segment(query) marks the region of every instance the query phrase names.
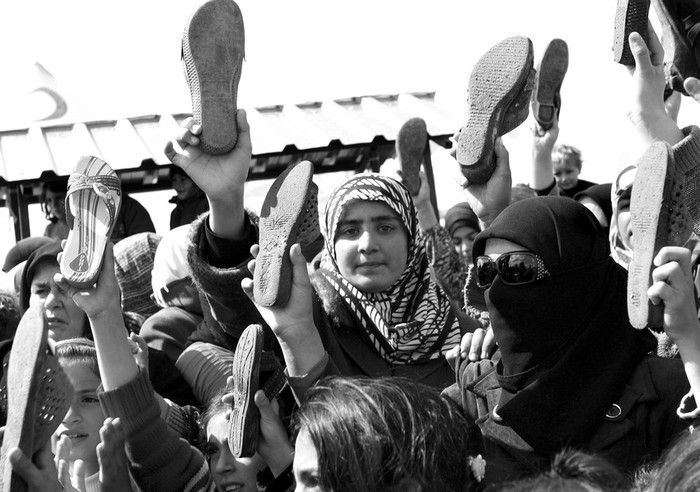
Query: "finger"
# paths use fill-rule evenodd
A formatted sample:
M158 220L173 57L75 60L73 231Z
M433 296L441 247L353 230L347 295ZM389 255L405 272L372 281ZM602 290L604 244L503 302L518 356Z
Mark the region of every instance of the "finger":
M28 484L30 488L40 486L42 481L41 473L31 461L20 449L15 447L9 451L8 458L13 470Z
M252 148L250 127L247 118L247 112L243 109L238 109L236 116L238 131L238 137L235 148L236 151L242 151L248 154L252 154Z
M460 345L460 356L464 359L468 358L471 347L472 337L473 339L473 333L467 333L462 337Z
M664 52L663 47L655 31L651 22L649 20L648 25L648 36L647 34L648 42L648 48L650 52L652 65L657 66L663 65L664 59Z
M628 40L629 46L634 58L636 69L640 69L645 70L651 68L652 64L650 51L644 40L640 34L636 32L633 32L629 35Z
M246 277L241 280L241 287L243 291L250 300L255 301L254 296L254 281L250 278Z
M689 77L684 80L683 86L687 93L691 96L698 101L700 101L700 79L693 77Z
M251 246L250 251L253 258L257 258L259 254L260 250L259 244L255 244Z
M293 282L302 287L308 286L310 289L311 285L306 260L302 253L301 247L298 242L290 247L290 257L293 267Z
M689 249L682 247L671 247L667 246L662 248L653 260L654 265L658 267L671 262L677 262L679 265L682 271L690 273L691 272L692 254Z
M481 358L484 359L489 358L491 353L492 353L495 346L496 342L493 330L489 327L486 331L482 345L482 349Z
M73 474L75 478L76 476L78 488L79 492L83 492L86 490L85 483L86 474L85 467L85 462L81 459L79 459L74 462L73 467Z
M661 281L657 281L652 284L647 291L647 294L650 300L654 305L658 305L662 303L664 299L668 299L674 292L672 287L668 283Z
M481 329L477 329L474 333L470 347L469 354L469 361L478 361L480 357L485 333L485 330Z
M148 347L147 343L144 338L139 335L135 333L131 333L131 340L137 344L138 348L142 351L147 351Z
M272 412L272 408L271 403L269 399L262 390L257 390L254 396L254 401L259 411L260 411L261 417L269 415L269 412Z
M62 485L63 485L64 489L69 487L72 488L71 484L72 484L70 472L70 467L68 461L64 460L60 460L57 465L57 472L58 478Z

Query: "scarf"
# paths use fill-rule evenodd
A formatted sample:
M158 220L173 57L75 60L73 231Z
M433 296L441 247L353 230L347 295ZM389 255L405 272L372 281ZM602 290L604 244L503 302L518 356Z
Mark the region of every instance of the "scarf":
M474 257L484 254L486 239L493 238L509 240L539 255L551 275L530 284L508 286L497 277L485 295L496 340L501 350L501 359L497 366L497 377L502 388L497 414L540 454L550 455L566 446L584 446L602 422L607 409L621 393L636 366L655 345L654 337L646 331L635 330L628 322L626 303L626 271L612 260L607 253L607 240L596 218L583 206L574 200L558 197L539 197L515 203L502 212L487 230L478 235L474 244Z
M410 194L406 188L396 180L383 175L366 173L353 176L336 188L326 204L325 219L321 224L326 245L321 260L321 273L340 295L364 337L387 362L398 364L408 364L439 357L460 342L459 323L447 296L431 276L427 257L423 245L416 242L417 228L417 214ZM399 216L408 234L408 251L407 266L395 283L385 291L370 294L364 293L351 284L341 275L336 261L335 238L337 225L342 216L346 205L355 199L386 204Z

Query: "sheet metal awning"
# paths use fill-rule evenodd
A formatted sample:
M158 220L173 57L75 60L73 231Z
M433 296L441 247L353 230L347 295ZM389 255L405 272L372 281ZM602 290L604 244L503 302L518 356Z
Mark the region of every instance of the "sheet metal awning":
M432 140L446 147L449 138L462 122L461 105L456 109L449 99L431 92L359 97L246 109L251 129L253 156L249 180L274 177L292 162L307 159L314 163L316 173L377 168L386 160L394 156L394 143L401 125L411 117L423 117ZM16 215L22 216L22 208L38 199L41 182L68 175L81 155L95 155L107 161L121 178L125 192L135 192L169 188L168 167L171 163L163 153L164 144L177 132L180 124L190 114L162 114L138 116L122 119L53 124L39 122L28 127L0 132L0 186L7 186L9 200ZM18 237L24 237L20 223Z

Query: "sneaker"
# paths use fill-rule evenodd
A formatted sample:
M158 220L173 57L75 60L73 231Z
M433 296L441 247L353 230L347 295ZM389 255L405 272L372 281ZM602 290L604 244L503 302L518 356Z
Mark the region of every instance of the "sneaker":
M229 153L236 144L238 131L236 121L238 87L244 58L245 40L243 19L238 5L233 0L208 0L195 11L187 22L182 40L182 60L191 96L193 116L202 126L199 148L204 152L213 155Z
M700 46L696 47L697 36L700 32L700 0L653 0L653 5L662 28L661 40L663 45L665 56L665 68L667 83L670 87L684 95L688 95L683 87L683 81L689 77L700 77Z
M649 0L618 0L615 20L613 49L615 62L629 66L635 66L634 58L629 46L629 35L633 32L639 33L646 43L648 40L648 26Z
M475 66L470 77L468 92L468 118L458 137L457 157L462 173L467 179L467 183L485 183L493 173L496 166L494 148L496 138L519 126L528 117L531 92L534 86L533 49L532 43L527 37L518 36L508 38L495 45L481 57Z
M653 305L648 297L647 292L652 283L653 260L662 247L669 246L684 246L693 233L693 223L686 206L685 173L676 167L671 146L664 142L654 142L639 160L632 190L630 213L633 247L633 255L629 266L628 285L628 312L631 324L638 329L663 327L663 305Z
M560 39L553 39L548 45L537 69L537 76L534 90L532 94L532 103L533 115L538 124L545 130L549 130L553 125L555 113L559 117L560 105L560 89L568 67L569 56L567 43Z

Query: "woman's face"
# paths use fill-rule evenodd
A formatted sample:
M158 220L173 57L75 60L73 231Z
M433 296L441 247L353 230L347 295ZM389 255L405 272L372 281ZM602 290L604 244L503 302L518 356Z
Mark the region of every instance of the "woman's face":
M229 422L226 417L224 412L220 412L209 420L206 431L207 435L207 442L205 446L205 455L208 461L211 474L218 492L225 492L233 491L240 492L257 492L257 473L267 466L262 457L258 454L248 458L235 458L230 451L228 443Z
M456 251L467 263L471 263L472 259L472 248L475 237L478 235L479 231L469 226L463 226L458 228L453 232L452 237L453 243Z
M633 235L631 225L631 215L629 206L619 210L617 215L618 235L622 242L628 250L633 251Z
M175 174L172 179L172 186L176 193L178 199L185 200L191 197L195 190L195 186L193 181L189 177L179 174Z
M389 206L383 203L358 200L347 204L337 225L334 238L337 264L341 275L351 284L361 291L369 293L386 290L398 279L406 268L408 255L408 235L401 219Z
M85 336L87 325L87 318L85 314L65 292L58 288L53 279L54 275L59 272L59 264L49 261L41 262L36 268L31 283L29 305L43 305L46 318L46 323L48 327L48 337L56 341Z
M97 389L101 382L100 378L91 371L86 365L74 362L61 365L75 391L69 409L55 433L58 439L65 435L70 439L71 449L70 459L72 463L79 459L85 461L87 477L97 472L99 468L97 459L96 448L100 441L99 431L104 422L105 416L100 405L97 395Z
M294 476L296 481L296 492L322 491L320 484L320 477L318 465L318 455L314 445L306 429L302 428L297 437L295 445L295 451L293 463Z
M66 192L58 192L47 190L45 194L45 206L48 212L54 217L59 220L65 220L65 204Z

